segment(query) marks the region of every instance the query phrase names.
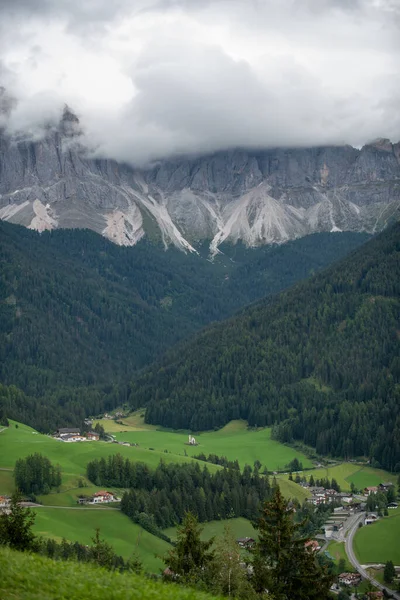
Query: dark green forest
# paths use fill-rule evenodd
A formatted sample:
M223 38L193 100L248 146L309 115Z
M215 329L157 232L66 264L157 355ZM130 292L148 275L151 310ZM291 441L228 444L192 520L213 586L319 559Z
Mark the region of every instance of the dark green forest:
M259 506L270 494L271 489L268 476L260 476L257 469L246 466L242 472L234 469L222 469L211 474L205 465L202 469L198 463L184 464L166 464L161 462L154 472L144 463L130 461L117 454L106 459L96 459L87 464L87 477L97 485L130 488L122 497L121 510L136 522L143 522L144 518L153 519L156 527L165 528L180 523L188 510L197 516L200 522L244 516L249 519L256 519L259 514Z
M307 281L298 284L274 298L269 298L250 307L224 323L211 326L191 340L178 345L137 378L131 390L132 405L147 406L146 421L173 428L189 428L194 431L220 427L232 419L246 418L252 426L273 426L274 437L283 442L301 441L325 455L330 454L341 457L368 456L373 464L400 472L400 223L397 223L348 257Z
M129 382L136 371L146 366L179 340L187 338L206 324L228 317L244 305L266 295L276 293L294 282L306 277L347 253L367 239L365 234L317 234L280 246L248 250L241 245L225 247L214 263L207 260L205 249L199 248L199 255L191 255L143 242L132 248L118 247L90 230L59 230L40 234L18 226L0 221L0 420L9 417L25 422L45 432L63 424L79 424L86 416L96 414L124 403L131 394Z

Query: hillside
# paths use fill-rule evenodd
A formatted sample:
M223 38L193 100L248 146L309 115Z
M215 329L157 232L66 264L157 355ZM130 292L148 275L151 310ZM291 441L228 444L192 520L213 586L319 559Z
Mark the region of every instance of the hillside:
M71 562L59 562L35 555L15 552L2 548L0 552L0 598L5 600L12 598L16 600L50 600L67 598L71 600L87 600L106 595L111 600L146 600L150 598L156 598L160 600L211 600L211 596L201 592L174 585L151 581L145 577L131 574L120 574L116 572L110 572L98 567Z
M124 402L127 392L122 385L116 392L112 384L127 382L133 372L156 359L160 354L182 338L186 338L208 323L228 317L240 307L261 297L278 291L345 255L369 237L364 234L318 234L281 246L248 250L241 246L227 246L213 264L200 255L186 255L173 248L166 252L157 245L142 241L134 248L119 247L90 231L64 230L40 234L0 221L0 382L7 386L16 385L20 390L0 389L0 406L8 406L7 415L40 428L53 427L61 421L76 422L87 414L96 414ZM45 397L39 406L37 399Z
M146 421L176 428L189 427L193 430L202 430L220 426L232 419L246 418L252 426L274 425L274 436L282 441L300 440L316 448L319 453L346 457L368 456L388 470L400 470L400 360L399 356L400 276L400 224L398 223L338 264L272 299L268 299L249 308L227 322L210 327L190 341L167 353L161 361L136 379L132 389L132 400L137 406L147 404Z

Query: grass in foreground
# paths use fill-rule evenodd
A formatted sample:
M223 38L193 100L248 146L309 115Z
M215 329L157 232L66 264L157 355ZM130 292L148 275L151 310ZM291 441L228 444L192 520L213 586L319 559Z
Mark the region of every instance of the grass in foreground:
M389 510L389 516L379 519L376 523L360 528L357 532L354 539L354 549L357 557L361 564L376 563L384 563L391 559L395 565L400 565L400 546L399 542L400 536L400 509Z
M0 549L0 600L89 600L106 597L110 600L147 600L151 598L159 600L205 600L213 598L207 594L174 585L151 581L141 576L110 572L95 566L69 562L54 561L40 556L15 552L5 549Z
M90 544L96 527L100 528L101 537L113 546L114 551L125 558L129 558L135 551L143 562L145 570L149 572L159 573L163 565L159 556L163 556L170 547L168 543L144 530L138 525L134 523L125 515L118 510L87 509L80 508L73 510L66 508L43 508L35 509L36 517L34 532L47 538L52 538L58 541L64 538L72 542L77 541L83 544Z

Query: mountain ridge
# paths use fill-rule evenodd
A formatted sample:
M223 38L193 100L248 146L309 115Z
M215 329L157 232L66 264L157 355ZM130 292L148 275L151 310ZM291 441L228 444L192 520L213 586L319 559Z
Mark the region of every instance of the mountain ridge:
M166 247L173 245L186 252L196 252L198 244L208 239L210 255L215 256L223 243L241 241L248 247L285 242L315 232L355 231L378 232L397 217L400 204L400 142L393 144L387 139L377 140L359 150L350 146L246 151L238 149L195 157L183 157L160 161L147 168L136 168L110 160L93 157L84 145L85 139L78 120L67 108L57 130L50 128L44 137L35 141L13 140L0 130L0 218L40 231L59 228L90 228L120 245L134 245L145 236L156 236Z

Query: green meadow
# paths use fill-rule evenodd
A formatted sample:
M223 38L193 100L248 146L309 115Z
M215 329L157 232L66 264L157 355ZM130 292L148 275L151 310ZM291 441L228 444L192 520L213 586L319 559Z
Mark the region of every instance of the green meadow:
M236 538L247 537L251 537L255 538L257 534L250 521L244 518L235 518L230 520L213 521L201 524L203 530L201 536L203 540L207 540L213 537L219 537L223 535L225 527L228 527ZM163 531L173 540L176 540L176 527L172 527Z
M355 570L349 561L346 553L345 546L344 542L330 541L326 549L329 554L334 560L337 565L342 558L345 562L346 566L345 565L345 570L351 572Z
M312 471L305 473L308 477L312 474L315 479L328 477L330 479L335 478L343 491L350 491L352 481L358 490L368 486L373 486L386 481L391 481L395 484L397 479L396 475L391 474L385 471L354 463L346 462L332 467L316 469Z
M389 560L393 561L395 565L400 565L400 507L399 509L389 510L389 516L381 518L377 522L359 529L356 534L354 540L354 549L357 557L361 564L374 563L384 563Z
M134 415L122 420L123 425L107 420L100 421L106 430L113 434L118 441L126 441L130 443L137 443L141 449L151 449L181 457L198 455L200 453L224 456L231 460L238 460L242 468L247 464L252 466L257 459L270 471L283 470L290 461L296 457L302 462L304 467L308 468L312 466L311 461L302 453L292 448L271 439L271 428L255 430L248 429L246 421L232 421L223 428L217 431L196 433L195 436L198 446L191 446L187 445L188 437L187 432L178 432L161 429L157 430L154 426L149 426L143 422L143 412L139 411Z
M159 557L164 555L171 548L169 544L144 530L117 509L107 508L54 508L43 507L35 509L36 519L34 529L37 534L60 541L64 538L70 541L77 541L83 544L90 544L96 528L100 528L101 537L111 544L117 554L127 558L135 552L139 555L147 571L159 572L163 565L162 561Z
M14 482L13 473L10 469L9 471L4 470L0 470L0 495L10 495L14 490Z
M28 426L20 424L16 427L14 422L10 422L12 426L0 433L0 468L12 468L17 460L35 452L41 453L49 458L53 463L61 466L63 477L63 491L78 485L78 479L85 476L86 466L88 462L96 458L106 457L113 454L119 453L130 460L144 462L154 469L162 458L166 463L187 462L193 460L188 457L169 454L155 450L150 450L140 447L127 447L107 442L96 442L64 443L45 435L41 435ZM218 466L210 465L210 470L216 470Z

